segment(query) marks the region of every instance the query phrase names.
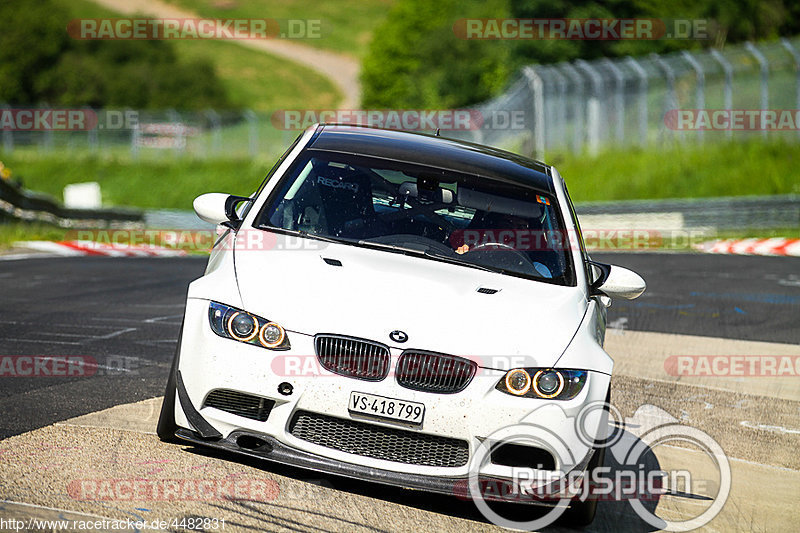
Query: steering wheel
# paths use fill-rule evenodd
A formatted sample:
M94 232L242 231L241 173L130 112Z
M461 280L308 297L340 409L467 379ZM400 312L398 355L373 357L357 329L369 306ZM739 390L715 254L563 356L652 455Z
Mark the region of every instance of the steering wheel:
M469 252L482 250L480 249L491 246L492 247L499 247L507 249L512 251L519 252L515 248L511 246L504 243L496 242L487 242L478 245L471 249L467 251Z
M519 271L539 277L543 277L541 273L537 270L533 260L527 254L504 243L488 242L476 246L467 251L464 255L471 256L471 262L491 267L497 267L506 269ZM484 249L493 246L502 249L503 254L494 253L490 250Z

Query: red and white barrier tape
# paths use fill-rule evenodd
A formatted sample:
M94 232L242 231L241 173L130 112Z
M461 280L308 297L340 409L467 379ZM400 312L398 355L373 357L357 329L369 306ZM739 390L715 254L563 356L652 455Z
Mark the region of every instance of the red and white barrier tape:
M793 256L800 257L800 239L778 238L771 238L763 239L751 238L749 239L734 239L710 241L696 245L696 249L707 253L724 254L753 255L782 256Z
M65 256L85 256L89 255L96 256L127 257L175 257L188 255L185 250L166 248L154 245L142 245L108 244L91 241L62 241L58 242L42 241L26 241L15 243L15 245L34 250Z

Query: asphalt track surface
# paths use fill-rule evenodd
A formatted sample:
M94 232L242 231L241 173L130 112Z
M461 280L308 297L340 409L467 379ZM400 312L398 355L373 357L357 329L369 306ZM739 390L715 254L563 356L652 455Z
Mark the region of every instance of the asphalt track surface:
M0 262L0 355L64 355L90 357L99 365L92 378L74 377L0 378L0 439L105 408L162 395L180 325L188 282L202 275L207 258L119 258L81 257L32 259ZM642 275L649 285L643 297L633 301L616 300L609 310L609 325L617 329L714 336L723 338L800 344L800 261L794 258L726 256L658 253L594 254L593 259L631 268Z
M152 433L179 327L187 283L203 273L205 258L116 259L91 257L0 261L0 355L64 355L89 357L100 365L94 376L69 378L0 378L0 517L89 517L93 516L226 517L234 530L271 531L498 531L472 507L449 497L391 488L246 459L197 448L159 443ZM735 378L685 379L664 374L663 358L671 354L800 354L800 262L790 258L713 256L689 254L595 254L594 259L633 268L648 281L648 291L636 302L615 301L610 311L606 347L617 362L611 400L626 419L626 438L636 439L638 409L649 405L664 410L660 416L701 429L715 439L732 461L733 489L722 513L706 529L713 531L785 531L796 527L791 511L800 496L797 415L800 405L797 377L747 380ZM277 482L281 497L271 502L214 501L148 502L144 505L124 501L78 501L64 490L81 476L133 479L172 479L200 472L207 480L249 475ZM603 503L591 531L652 531L659 528L643 522L625 501ZM703 472L696 453L663 446L654 451L648 468L669 470L692 464L692 471ZM659 517L692 516L704 493L697 490L685 497L662 498L657 507ZM532 518L517 508L510 511L517 520ZM619 467L607 453L605 466Z

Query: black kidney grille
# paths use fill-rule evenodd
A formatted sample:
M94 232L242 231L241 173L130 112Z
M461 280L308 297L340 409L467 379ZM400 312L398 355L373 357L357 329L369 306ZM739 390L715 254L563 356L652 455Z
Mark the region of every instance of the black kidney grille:
M420 391L446 394L460 392L470 383L477 370L477 364L469 359L450 355L410 350L402 354L397 364L396 375L397 381L401 386L411 389Z
M215 389L208 394L204 403L203 407L211 407L239 416L263 422L267 420L275 402L272 400L232 390L222 389Z
M315 350L321 365L330 372L349 377L371 381L380 381L387 376L390 364L389 347L372 341L335 335L316 335L315 340Z
M459 467L467 464L469 457L469 449L467 441L386 427L304 411L297 411L290 422L290 433L297 438L322 446L348 453L371 458L407 464L440 467Z

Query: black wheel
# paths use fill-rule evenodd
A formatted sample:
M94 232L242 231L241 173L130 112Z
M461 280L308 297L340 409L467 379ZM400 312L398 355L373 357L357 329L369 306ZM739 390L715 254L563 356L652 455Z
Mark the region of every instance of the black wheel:
M157 426L157 434L161 441L174 443L179 441L174 435L177 428L174 415L177 382L177 376L183 326L182 324L179 336L178 343L167 382L163 401Z
M561 516L559 521L562 525L573 527L585 527L592 523L596 515L599 499L591 495L582 501L576 498L572 501L567 509ZM595 469L603 466L606 450L606 446L595 448L595 451L587 467L586 472L590 475ZM609 411L607 406L610 402L610 386L605 402L606 404L605 410Z

